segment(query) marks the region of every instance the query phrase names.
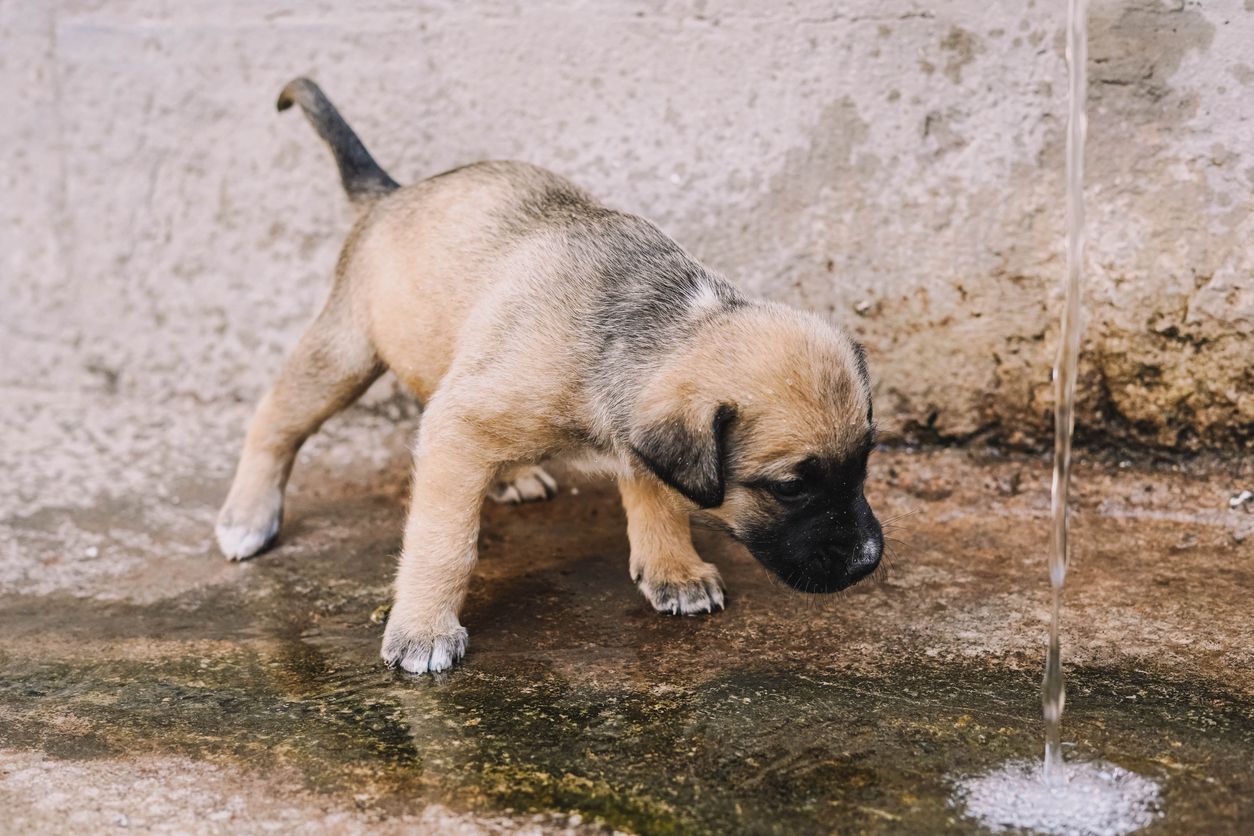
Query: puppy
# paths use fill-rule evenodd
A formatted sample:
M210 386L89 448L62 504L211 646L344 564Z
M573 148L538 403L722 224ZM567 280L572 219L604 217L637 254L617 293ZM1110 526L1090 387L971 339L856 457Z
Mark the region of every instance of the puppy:
M335 156L344 188L361 212L340 255L329 300L303 336L252 420L234 482L216 524L217 541L228 559L245 559L270 547L279 532L286 483L299 447L327 418L347 406L390 369L424 404L394 600L381 649L386 663L414 673L446 670L464 655L468 636L458 617L474 567L481 502L548 499L557 487L538 463L554 456L592 454L618 481L627 517L631 577L656 611L673 614L711 613L724 607L724 591L718 569L698 556L690 540L689 515L699 510L744 544L757 559L795 589L818 593L844 589L873 571L881 559L883 534L862 490L875 435L865 354L848 336L814 315L745 296L645 220L601 206L578 187L543 169L517 162L478 162L402 188L380 168L316 84L297 78L281 91L278 110L298 104Z

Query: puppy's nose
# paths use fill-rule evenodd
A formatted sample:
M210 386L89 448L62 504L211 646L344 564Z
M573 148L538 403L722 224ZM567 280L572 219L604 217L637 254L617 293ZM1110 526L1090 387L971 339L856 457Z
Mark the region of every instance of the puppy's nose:
M864 540L851 556L847 565L847 573L855 579L859 579L871 573L879 564L883 552L882 542L877 538L869 538Z

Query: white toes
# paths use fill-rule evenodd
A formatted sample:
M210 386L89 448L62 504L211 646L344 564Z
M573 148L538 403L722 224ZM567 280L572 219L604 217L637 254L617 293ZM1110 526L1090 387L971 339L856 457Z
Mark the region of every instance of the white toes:
M555 479L540 467L532 466L512 471L509 479L497 483L489 493L489 498L496 502L504 504L520 504L526 502L544 501L556 495L558 488Z
M725 600L724 591L719 580L708 580L704 583L711 607L711 611L721 610L725 608Z
M521 495L515 485L511 483L500 483L493 488L489 495L492 500L500 504L520 504L523 500Z
M449 669L453 664L454 660L453 655L453 649L448 641L442 639L436 641L432 648L428 661L427 668L428 672L437 672Z
M219 547L224 556L233 561L242 560L256 555L273 542L279 530L279 518L277 514L260 528L254 528L226 523L219 523L215 530Z
M533 475L527 475L515 481L514 486L523 501L540 501L548 498L548 493L545 483L537 477Z
M694 582L679 587L675 609L682 614L708 613L713 609L708 592L704 585L698 582Z
M555 479L542 468L536 467L533 475L540 482L545 492L547 498L557 495L558 485Z
M399 630L389 630L385 635L381 656L389 667L399 667L412 674L435 673L450 669L464 656L468 640L465 628L457 627L453 632L439 635L406 636Z
M234 487L218 516L215 528L216 539L222 554L232 561L247 559L267 549L276 539L281 525L283 513L283 493L277 489L259 494L244 493L245 497L238 497Z
M428 672L432 648L428 646L417 647L409 651L400 661L400 667L404 670L410 673L424 673Z
M725 609L725 596L720 577L711 565L710 572L702 577L679 581L654 581L643 579L639 582L639 587L654 609L662 613L674 615L694 615L711 613Z

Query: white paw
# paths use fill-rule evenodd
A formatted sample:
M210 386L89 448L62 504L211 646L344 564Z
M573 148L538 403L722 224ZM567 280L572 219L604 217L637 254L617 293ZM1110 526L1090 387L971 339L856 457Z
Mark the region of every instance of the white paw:
M489 493L489 498L498 503L505 504L520 504L526 502L549 500L557 494L558 486L554 478L539 466L527 466L507 472L506 478L496 483Z
M399 667L408 672L416 674L441 672L449 669L464 656L468 642L468 632L459 625L446 632L436 633L407 633L389 619L381 651L382 658L389 667Z
M229 559L235 561L246 559L260 553L273 544L279 532L282 516L281 499L277 502L265 503L265 507L246 513L235 512L229 505L222 510L215 528L215 532L220 550Z
M725 599L721 578L716 568L710 564L704 562L696 576L686 579L637 578L637 585L656 611L673 615L693 615L711 613L724 609Z

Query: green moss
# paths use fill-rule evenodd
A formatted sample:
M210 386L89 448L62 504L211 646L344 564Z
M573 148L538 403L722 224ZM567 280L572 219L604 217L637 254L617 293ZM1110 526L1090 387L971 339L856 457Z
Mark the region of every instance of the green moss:
M933 832L964 828L949 802L951 776L987 769L1009 758L1031 756L1038 747L1034 676L973 666L925 666L901 662L878 677L819 677L787 671L745 671L705 684L654 690L633 685L576 687L540 666L475 667L437 679L411 680L366 664L346 664L302 640L266 640L208 657L78 663L4 657L0 696L6 743L70 759L153 751L294 768L317 790L340 795L368 795L385 807L409 808L430 799L477 811L572 811L615 828L647 833L812 832L833 828L885 832ZM1068 714L1068 734L1081 748L1165 780L1175 819L1202 822L1209 806L1234 804L1250 787L1247 756L1254 741L1252 704L1212 686L1173 682L1125 670L1073 670L1076 707Z
M569 679L527 654L481 652L454 674L416 679L385 670L375 662L380 628L369 623L384 575L336 585L301 576L310 567L292 562L274 567L246 592L216 589L157 606L9 599L0 614L0 633L14 640L0 658L0 737L5 745L75 759L159 752L293 770L317 791L386 811L413 811L430 800L480 812L570 812L621 830L652 833L966 832L968 827L951 805L952 776L985 771L1011 758L1034 757L1040 746L1038 675L985 664L925 662L908 653L878 660L873 675L817 673L800 661L742 666L712 680L686 677L678 647L668 672L635 665L630 677ZM1254 744L1254 703L1216 683L1177 680L1138 670L1071 668L1066 733L1080 756L1100 756L1164 781L1167 831L1215 832L1215 821L1249 821L1254 785L1248 767ZM45 631L59 638L51 653L37 640ZM77 636L95 650L66 654ZM322 575L339 571L328 556Z

